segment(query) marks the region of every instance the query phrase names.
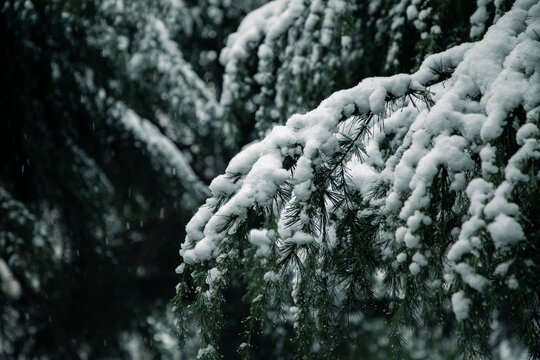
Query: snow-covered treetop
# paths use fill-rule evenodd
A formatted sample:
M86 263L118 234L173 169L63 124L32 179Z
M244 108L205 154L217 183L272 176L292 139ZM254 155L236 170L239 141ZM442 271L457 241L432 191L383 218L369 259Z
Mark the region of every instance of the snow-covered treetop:
M536 218L540 157L540 29L540 5L536 1L520 0L488 30L480 41L457 46L426 58L416 73L365 79L353 88L335 92L312 111L291 116L283 126L275 126L262 141L251 144L231 160L224 175L216 177L210 186L212 195L187 225L187 236L180 252L184 261L177 271L182 274L187 266L196 284L197 302L190 308L198 313L219 313L220 291L226 286L228 275L241 258L261 271L251 269L258 284L250 287L252 317L261 317L275 302L278 308L290 308L300 350L317 344L325 350L325 326L337 321L351 298L369 298L378 283L372 279L377 271L384 274L385 293L394 300L394 318L398 325L406 324L407 308L427 321L431 309L451 301L464 348L470 354L487 349L480 336L468 336L472 328L489 333L489 325L500 300L520 287L523 296L535 296L531 278L538 270L538 222ZM227 68L221 103L226 104L236 91L231 78L238 75L236 63L249 57L244 48L264 37L264 44L259 47L259 74L255 80L264 83L264 57L272 52L272 41L304 11L302 2L274 1L249 15L233 38L220 58ZM202 357L212 358L218 349L216 326L200 318ZM318 20L340 13L347 5L330 1ZM525 340L531 347L539 337L532 332ZM302 336L317 328L316 338ZM406 15L415 18L412 7ZM309 34L308 28L296 41ZM517 297L512 300L527 308Z

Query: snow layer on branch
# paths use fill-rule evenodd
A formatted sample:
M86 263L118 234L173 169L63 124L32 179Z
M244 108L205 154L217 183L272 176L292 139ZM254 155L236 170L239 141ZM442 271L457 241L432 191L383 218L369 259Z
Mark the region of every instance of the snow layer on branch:
M427 78L424 67L417 75L397 75L393 77L368 79L351 89L338 92L322 102L318 108L304 115L295 115L289 119L286 126L276 126L262 142L249 147L234 158L227 169L228 174L241 175L241 181L233 180L231 176L223 175L211 185L214 193L233 194L227 203L220 208L204 225L204 229L196 229L197 234L204 233L205 237L192 250L184 247L181 252L186 262L191 262L208 259L220 241L226 236L226 232L221 230L227 217L244 218L247 209L256 206L268 206L277 193L278 189L290 176L289 172L281 168L288 149L299 147L303 149L303 155L299 157L295 174L292 179L295 194L302 199L307 199L311 194L311 162L321 156L330 156L337 150L338 142L335 136L339 122L346 119L344 113L352 105L358 113L370 113L370 98L376 89L380 93L385 93L397 98L405 96L409 91L424 91L424 87L415 80L415 76ZM455 52L448 52L437 57L437 61L453 63L457 53L463 53L464 47L458 47ZM186 244L192 244L191 238L200 236L188 233ZM200 260L196 254L204 255Z
M4 260L0 258L0 288L4 294L10 298L15 300L19 298L21 294L21 288L19 282L15 278L12 273L9 267Z
M220 53L220 61L225 68L223 87L220 103L224 108L241 108L250 120L254 115L259 134L266 134L275 123L283 123L293 114L311 109L336 88L334 76L320 76L325 73L339 73L344 68L354 68L361 55L361 49L352 49L353 44L358 46L358 41L350 36L362 37L358 22L349 22L349 27L342 26L342 22L355 11L359 11L360 5L338 0L306 2L302 0L278 0L269 3L247 15L235 33L229 36L226 47Z
M134 111L127 107L119 101L111 111L111 115L119 120L126 130L132 133L135 138L143 143L147 150L154 154L164 168L172 167L172 172L196 198L200 198L207 193L206 187L198 178L191 168L185 157L169 138L160 132L158 127L147 120L138 116Z
M128 65L128 72L132 78L142 77L142 73L149 69L157 69L161 76L160 85L164 87L161 96L170 101L173 106L180 106L185 103L192 105L197 116L202 126L206 126L209 121L208 110L217 106L214 92L200 78L192 69L190 64L184 60L176 42L172 40L168 29L162 21L156 18L149 16L144 30L137 44L138 48L129 60Z
M500 248L517 243L518 241L525 240L525 236L522 228L520 224L514 219L504 214L499 214L495 219L495 221L489 224L487 228L497 248Z
M488 255L500 258L514 246L528 239L521 222L519 206L512 199L514 189L528 180L528 164L539 159L538 108L540 104L540 46L534 30L540 26L540 3L518 0L512 10L500 18L478 43L463 44L427 58L416 73L366 79L353 88L335 92L312 111L291 116L284 126L275 126L263 140L246 148L231 161L224 175L217 178L211 185L213 195L188 224L186 240L180 252L187 265L218 257L223 244L230 244L250 210L263 210L276 216L277 239L271 238L282 248L287 246L300 249L321 238L321 229L333 234L334 241L346 243L346 239L335 238L336 229L320 220L311 218L318 193L330 190L352 193L354 188L369 207L357 213L358 218L379 213L383 219L379 234L389 242L383 253L395 267L404 267L416 281L422 281L419 275L427 264L439 263L448 276L444 278L457 292L452 295L452 304L458 322L466 319L472 302L465 295L472 291L480 294L491 287L490 276L482 267L479 254L486 251L486 241L492 241L497 251ZM439 226L450 212L456 216L457 225L445 239L447 247L437 259L426 242L423 227ZM498 164L501 133L510 129L519 147L506 163ZM329 185L319 174L327 172L337 178L336 169L343 164L350 170L344 185ZM446 186L454 196L448 210L434 204L434 195L441 192L436 186ZM347 202L325 200L326 210L339 221L343 218ZM282 2L273 2L258 13L261 21L273 16ZM349 148L341 143L352 134L359 134ZM352 154L354 146L366 155L359 158ZM376 189L382 189L383 196L372 196ZM441 72L452 74L447 78L440 78ZM230 61L232 55L227 52L223 59ZM289 208L296 218L291 221ZM291 190L291 197L281 196ZM316 224L307 230L310 223Z
M140 87L151 86L151 91L160 95L160 105L155 115L166 135L176 141L191 143L194 131L205 134L213 127L212 117L221 113L214 90L200 78L183 56L178 44L174 39L181 26L184 32L189 33L192 26L193 16L183 1L167 1L147 6L138 2L129 2L105 1L100 8L102 15L97 23L93 24L87 42L102 49L102 54L112 62L121 62L125 69L127 78ZM193 125L190 119L198 119Z
M198 178L189 164L185 156L177 147L173 141L183 141L186 137L189 144L193 143L194 131L205 133L212 129L214 122L209 122L212 117L220 113L220 108L213 90L194 72L189 63L185 61L177 43L173 39L173 32L177 30L178 20L173 17L186 11L183 1L167 1L147 7L135 2L127 3L107 0L102 3L99 9L102 13L97 22L91 26L88 32L88 43L102 49L103 56L114 62L122 62L129 79L139 86L146 86L148 82L155 87L152 91L159 94L163 104L154 114L159 122L160 128L147 119L141 117L127 105L95 83L92 70L87 68L83 74L75 74L81 88L97 94L98 105L110 113L109 124L115 126L119 125L130 132L153 155L152 159L167 172L175 176L193 197L186 196L187 201L193 202L190 206L196 206L208 193L206 187ZM106 189L110 191L111 187L106 178L96 169ZM72 148L76 155L86 162L82 151ZM145 81L149 73L153 75L152 81ZM171 121L175 116L180 117L182 121ZM117 88L119 84L108 84L113 88ZM88 163L88 169L96 165Z
M458 291L452 295L451 301L452 303L452 307L458 322L467 319L469 316L469 311L471 300L465 297L464 291Z
M249 238L250 243L251 243L257 247L257 255L262 256L266 256L270 247L271 241L267 236L267 230L262 230L254 229L250 231Z
M223 83L223 92L221 98L221 103L228 106L236 96L239 86L235 84L237 73L239 70L238 63L249 57L253 48L260 42L264 35L267 27L274 26L274 32L280 30L276 25L283 23L277 21L279 15L283 13L287 4L287 0L275 0L250 13L242 22L235 33L230 35L227 41L227 45L222 51L220 55L220 62L225 68L225 73ZM264 51L261 55L264 55Z
M211 186L215 194L231 195L228 201L196 232L206 235L201 241L211 253L227 233L221 229L225 219L232 216L241 219L245 217L247 209L256 206L268 206L286 180L291 180L296 194L300 199L308 199L312 191L310 164L335 154L338 147L336 136L339 123L346 120L350 105L360 114L378 113L382 111L382 99L405 97L412 92L426 91L424 85L436 80L435 66L451 68L457 67L451 79L443 86L433 86L435 105L429 109L419 103L420 113L412 124L396 154L389 158L382 173L394 184L388 198L397 194L410 192L399 212L400 218L407 220L423 209L428 203L427 191L441 165L456 175L471 171L474 163L469 154L471 145L478 149L477 139L481 135L485 144L501 135L505 115L521 104L528 112L538 105L537 87L538 71L538 50L526 25L538 19L527 15L530 4L521 2L490 29L483 40L475 44L464 44L427 58L414 75L402 74L386 78L373 78L364 80L356 87L335 93L308 114L292 116L285 126L276 126L263 141L247 148L235 157L227 169L227 174L240 174L240 180L234 180L225 174ZM288 150L298 147L304 150L297 162L298 167L293 177L281 167ZM245 24L269 18L281 10L282 2L274 2L258 10ZM193 249L183 249L183 256L191 262L200 260ZM479 93L484 94L480 103L475 103L468 97ZM223 56L225 62L232 54L230 49ZM453 250L450 257L457 258L457 250ZM524 67L529 75L517 72ZM476 213L474 201L471 205L472 214ZM487 117L481 114L482 107L486 109ZM415 231L409 228L409 238ZM468 237L468 229L461 239ZM409 101L409 107L418 106ZM530 12L538 11L536 5Z

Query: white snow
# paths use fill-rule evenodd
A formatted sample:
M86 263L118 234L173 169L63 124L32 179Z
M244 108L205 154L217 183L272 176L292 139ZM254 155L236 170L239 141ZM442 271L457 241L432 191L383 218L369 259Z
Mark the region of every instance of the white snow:
M397 255L396 260L398 263L402 263L406 261L407 257L407 254L403 252L402 252Z
M215 348L211 345L207 345L207 346L203 348L201 347L198 351L197 355L197 359L200 359L205 356L208 356L216 352Z
M268 272L264 274L263 279L264 281L273 282L278 282L281 277L280 275L275 273L271 271Z
M175 270L176 273L180 275L181 273L182 275L185 269L185 263L183 263L179 265Z
M415 19L418 15L419 14L417 9L415 5L412 4L408 6L406 10L407 19L410 21Z
M206 186L200 181L191 168L185 157L169 138L161 133L157 127L149 121L140 117L132 110L119 102L111 111L115 118L118 118L124 127L133 134L136 138L144 144L148 151L156 154L155 158L165 160L161 165L174 167L176 175L186 187L191 190L194 197L207 195Z
M418 263L414 262L412 262L409 266L410 273L414 276L415 276L419 273L421 269Z
M526 139L534 139L538 137L540 133L540 132L538 128L535 124L529 123L525 123L527 124L522 125L518 131L516 135L516 140L519 145L524 145Z
M425 266L428 264L427 260L425 256L419 252L416 252L413 256L412 260L420 266Z
M0 288L4 294L10 298L15 300L20 298L22 291L19 283L13 275L9 267L5 261L0 257Z
M258 256L263 256L263 257L268 255L268 251L271 244L271 240L267 236L267 231L265 230L251 229L249 236L249 242L257 247L257 252L256 252Z
M513 262L515 260L510 260L497 265L497 266L494 272L495 275L501 276L505 276L510 266Z
M458 322L468 319L469 315L469 309L471 304L471 300L465 297L465 293L461 290L451 295L453 296L451 298L452 308Z
M483 275L477 274L471 266L463 262L455 265L455 269L458 274L460 274L464 282L472 288L480 292L482 292L485 286L489 285L489 281Z
M387 92L385 88L384 87L380 87L373 91L373 92L369 97L370 110L375 114L383 114L385 111L386 100Z
M499 214L495 219L495 221L489 224L487 228L492 238L495 245L497 249L503 248L516 243L520 241L525 240L525 236L523 230L521 226L515 219L504 214Z

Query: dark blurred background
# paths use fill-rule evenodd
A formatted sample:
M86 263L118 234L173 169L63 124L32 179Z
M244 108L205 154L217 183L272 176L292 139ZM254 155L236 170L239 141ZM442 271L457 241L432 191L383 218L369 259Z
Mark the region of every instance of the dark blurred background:
M174 271L180 262L178 252L187 221L206 196L205 185L223 169L234 148L223 149L218 126L211 123L222 70L217 57L227 35L235 29L243 16L261 1L220 3L205 1L35 1L15 0L0 2L0 160L0 267L4 292L0 291L0 358L49 358L53 359L104 358L178 358L183 356L177 348L176 334L170 304L178 278Z

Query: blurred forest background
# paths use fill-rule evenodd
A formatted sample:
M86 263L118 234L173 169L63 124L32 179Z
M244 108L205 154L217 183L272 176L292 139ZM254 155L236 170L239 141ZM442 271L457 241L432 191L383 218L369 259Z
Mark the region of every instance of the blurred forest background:
M295 65L286 40L300 36L292 26L274 40L282 48L269 62L259 50L256 34L250 44L248 24L235 35L246 43L237 49L226 41L248 14L266 1L201 0L123 0L68 1L4 0L0 5L0 158L0 358L98 359L103 358L191 358L190 349L178 350L171 302L179 276L173 271L181 261L178 253L188 220L208 194L207 186L243 146L260 137L275 123L283 123L292 113L309 110L334 91L355 85L365 77L414 71L425 56L482 35L482 23L471 32L471 16L478 9L475 1L360 1L335 16L330 39L312 38L303 51L319 60L303 66ZM241 331L240 320L246 313L240 284L233 282L226 310L231 322L224 332L224 358L233 358L238 344L231 340ZM512 4L500 1L485 7L487 23Z

